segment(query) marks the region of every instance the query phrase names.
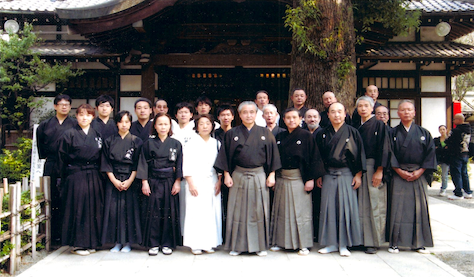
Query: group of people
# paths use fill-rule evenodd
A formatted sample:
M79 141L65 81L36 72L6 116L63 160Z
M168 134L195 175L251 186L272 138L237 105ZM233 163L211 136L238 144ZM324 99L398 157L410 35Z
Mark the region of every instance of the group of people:
M305 106L306 92L296 88L291 95L293 105L280 115L265 91L257 91L255 100L241 102L237 109L242 125L232 127L235 110L229 105L221 105L216 109L217 123L210 114L213 104L206 96L198 97L194 106L187 102L177 103L173 119L169 114L167 102L161 98L154 103L142 97L135 102L136 122L129 111L120 111L111 119L115 101L105 94L96 100L97 119L93 107L86 103L76 109L76 120L68 116L71 106L71 97L59 94L54 101L56 116L40 124L37 133L40 158L46 158L44 176L51 176L54 238L61 238L62 245L71 245L75 254L88 255L103 244L115 244L111 252L129 252L133 243L147 247L149 255L171 254L176 247L182 245L189 247L193 254L212 253L222 243L233 257L245 252L266 256L268 251L294 250L300 255L308 255L316 240L322 247L318 253L339 252L341 256L351 256L351 249L362 249L369 254L375 254L384 242L389 241L389 252L397 254L402 246L424 253L430 253L425 247L433 247L426 192L431 173L436 169L435 144L429 132L414 123L415 107L411 101L401 100L398 109L401 124L393 129L387 126L388 109L377 102L378 92L376 86L368 86L366 95L358 98L352 120L333 92L327 92L322 95L325 110L320 113Z

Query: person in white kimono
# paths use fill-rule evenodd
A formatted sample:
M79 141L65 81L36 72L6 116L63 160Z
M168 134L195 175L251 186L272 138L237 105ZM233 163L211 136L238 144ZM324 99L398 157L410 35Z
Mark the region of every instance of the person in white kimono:
M184 150L183 173L187 182L186 189L186 217L184 222L183 245L191 248L191 252L195 255L199 255L204 252L209 253L214 253L214 248L222 244L222 225L220 192L221 182L221 175L218 176L213 166L217 156L220 144L217 140L211 137L211 133L215 128L214 122L209 114L202 114L197 117L195 121L196 124L195 129L198 134L185 146Z
M178 121L178 126L172 129L173 134L172 137L180 142L184 149L186 145L196 134L193 129L194 127L194 121L191 121L193 117L194 110L193 105L187 102L181 102L176 105L175 112L176 117ZM185 207L186 199L186 180L183 178L181 181L181 186L179 194L180 212L180 223L181 233L184 233L184 222L186 215L186 205Z

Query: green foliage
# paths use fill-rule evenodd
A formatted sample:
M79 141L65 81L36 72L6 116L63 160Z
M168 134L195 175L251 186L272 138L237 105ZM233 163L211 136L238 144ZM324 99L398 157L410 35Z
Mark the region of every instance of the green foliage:
M351 61L350 58L346 57L343 61L338 64L337 71L339 86L342 86L343 83L346 78L352 70L355 70L355 66L354 65Z
M20 137L15 144L17 150L11 151L3 148L3 154L0 155L0 171L2 174L1 178L7 178L11 182L20 181L24 177L28 177L30 172L31 160L32 139Z
M463 100L468 91L470 91L474 90L474 74L471 72L465 74L454 77L454 87L452 91L452 95L454 100L461 101Z
M4 241L0 243L1 246L0 257L3 257L10 254L11 250L13 250L14 246L9 239ZM2 265L7 261L9 260L6 260L2 262Z
M407 35L412 30L419 27L421 20L420 22L421 10L408 10L408 7L411 1L399 0L393 0L389 1L385 0L373 0L369 1L365 0L354 0L353 2L354 20L359 28L359 35L363 36L363 33L371 30L371 26L375 23L381 23L384 28L390 29L397 35Z
M293 34L293 38L297 43L299 50L311 53L323 59L327 57L326 51L317 46L315 42L310 38L310 34L315 30L315 28L320 26L320 22L321 12L318 7L318 0L301 0L299 6L293 8L287 5L285 20L285 27L288 27Z
M43 105L43 102L34 102L33 98L39 90L51 83L65 83L69 78L82 74L82 71L75 71L71 69L71 64L56 64L52 65L40 59L39 54L32 52L32 47L36 46L40 41L32 31L32 25L25 23L23 30L16 34L9 34L9 40L0 40L0 102L2 117L13 128L21 132L26 128L28 110L36 108Z

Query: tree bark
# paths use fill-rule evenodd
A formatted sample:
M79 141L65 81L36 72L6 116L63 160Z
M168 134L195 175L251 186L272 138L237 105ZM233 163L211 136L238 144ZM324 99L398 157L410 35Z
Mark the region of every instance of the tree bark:
M322 99L322 94L327 91L334 92L338 100L348 108L352 112L354 102L356 95L356 81L355 64L356 60L355 47L355 38L354 23L351 0L319 0L318 4L321 14L319 26L310 34L310 37L319 47L327 52L327 58L320 58L310 53L298 49L297 42L293 39L291 76L290 87L290 95L294 88L300 88L304 89L307 95L306 105L310 107L314 107L319 110L323 110ZM354 67L350 71L345 77L340 79L338 73L339 64L345 59L349 60ZM324 40L328 38L335 38L334 41L324 44ZM294 8L300 4L300 0L294 0ZM311 24L316 24L316 22L305 22L306 25ZM290 99L289 103L292 104Z

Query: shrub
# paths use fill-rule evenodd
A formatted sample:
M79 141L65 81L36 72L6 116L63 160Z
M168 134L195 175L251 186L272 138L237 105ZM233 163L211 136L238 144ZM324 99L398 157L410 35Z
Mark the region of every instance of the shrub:
M28 177L30 173L32 143L32 139L24 138L20 137L14 145L18 149L12 151L5 149L3 150L3 154L0 155L0 171L2 175L1 178L8 178L9 182L21 181L23 177Z

